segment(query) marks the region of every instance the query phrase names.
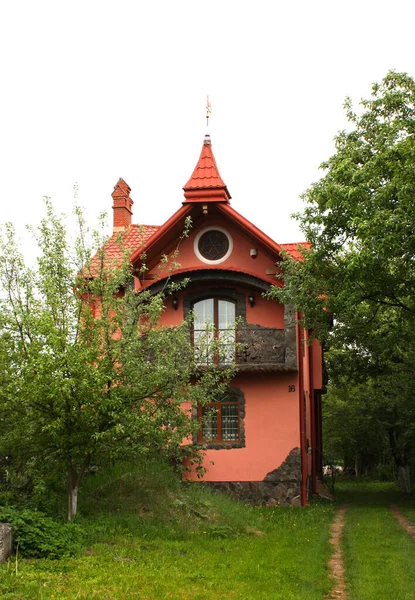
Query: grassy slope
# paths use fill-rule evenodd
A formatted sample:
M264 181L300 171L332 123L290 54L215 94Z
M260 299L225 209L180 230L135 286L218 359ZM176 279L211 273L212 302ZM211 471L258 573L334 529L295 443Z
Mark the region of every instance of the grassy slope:
M162 467L147 463L141 466L139 473L120 472L90 481L80 497L80 506L83 516L79 521L87 531L88 545L86 552L78 557L59 560L19 561L17 576L12 561L0 569L0 591L4 599L76 599L207 600L254 600L258 599L310 600L323 598L330 586L326 564L330 553L328 540L333 508L327 505L316 505L308 509L247 507L198 487L182 485Z

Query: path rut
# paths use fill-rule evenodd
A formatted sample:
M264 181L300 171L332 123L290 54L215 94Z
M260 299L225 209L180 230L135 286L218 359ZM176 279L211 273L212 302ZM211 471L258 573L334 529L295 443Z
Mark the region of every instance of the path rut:
M405 530L412 538L415 542L415 526L410 523L402 514L399 509L396 505L391 505L390 509L393 515Z
M344 516L347 510L347 506L344 505L339 509L331 527L331 536L330 541L334 548L334 553L329 563L329 567L331 571L331 577L335 580L335 584L329 595L327 596L327 600L347 600L348 596L346 591L345 576L343 553L341 545L341 539L344 526Z

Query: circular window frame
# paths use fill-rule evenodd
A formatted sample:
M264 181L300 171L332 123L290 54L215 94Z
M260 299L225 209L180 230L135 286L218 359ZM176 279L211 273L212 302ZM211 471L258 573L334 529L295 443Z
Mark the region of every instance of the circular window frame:
M228 259L231 254L233 250L233 242L232 238L228 232L223 228L219 226L211 226L200 230L195 237L194 244L194 250L195 254L200 261L206 264L216 265L221 263ZM199 248L199 243L200 239L203 235L210 231L218 231L222 233L227 237L229 246L227 251L225 255L219 259L211 260L205 257L200 253Z

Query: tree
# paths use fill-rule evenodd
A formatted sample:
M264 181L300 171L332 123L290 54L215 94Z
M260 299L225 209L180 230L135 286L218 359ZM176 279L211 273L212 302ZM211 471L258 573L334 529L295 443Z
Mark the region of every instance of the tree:
M176 328L161 328L158 322L164 307L163 299L173 286L153 296L150 292L135 293L130 287L131 273L128 250L119 236L119 255L115 261L110 258L103 238L96 238L97 253L94 258L86 243L86 228L78 209L79 235L73 248L68 240L64 224L47 200L46 214L35 234L39 250L36 268L27 267L17 244L13 227L6 226L0 249L1 312L0 362L3 367L0 396L1 451L8 459L8 469L16 468L44 486L51 477L66 475L68 490L68 519L77 513L77 494L82 479L91 467L105 466L110 460L135 458L138 454L154 452L170 456L177 454L182 440L194 433L195 424L182 407L184 401L192 404L209 402L225 385L228 373L211 366L201 370L196 363L190 341L188 321Z
M345 106L350 128L335 137L336 153L320 166L326 173L304 193L306 207L303 215L297 215L307 239L311 242L311 250L303 249L303 260L295 262L287 257L283 265L284 288L276 288L272 295L282 301L292 301L303 314L304 323L328 346L342 352L342 366L351 377L375 386L383 414L390 414L389 435L402 481L409 481L409 464L414 455L415 442L413 398L407 382L413 378L413 362L415 347L412 333L415 321L415 81L406 74L391 71L379 84L373 84L371 97L361 102L360 111L355 111L347 98ZM332 364L330 372L332 378L339 366ZM408 482L404 487L409 492Z

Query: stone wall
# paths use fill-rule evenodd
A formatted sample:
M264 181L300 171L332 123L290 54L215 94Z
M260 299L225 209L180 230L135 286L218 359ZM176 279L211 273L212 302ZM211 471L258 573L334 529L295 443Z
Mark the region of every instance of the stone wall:
M294 448L288 455L284 462L276 469L267 474L263 481L249 482L206 482L212 489L227 493L244 503L253 505L274 506L279 505L286 506L290 505L295 506L301 506L301 457L299 448Z
M0 563L5 562L12 553L12 527L9 525L4 523L0 523Z

